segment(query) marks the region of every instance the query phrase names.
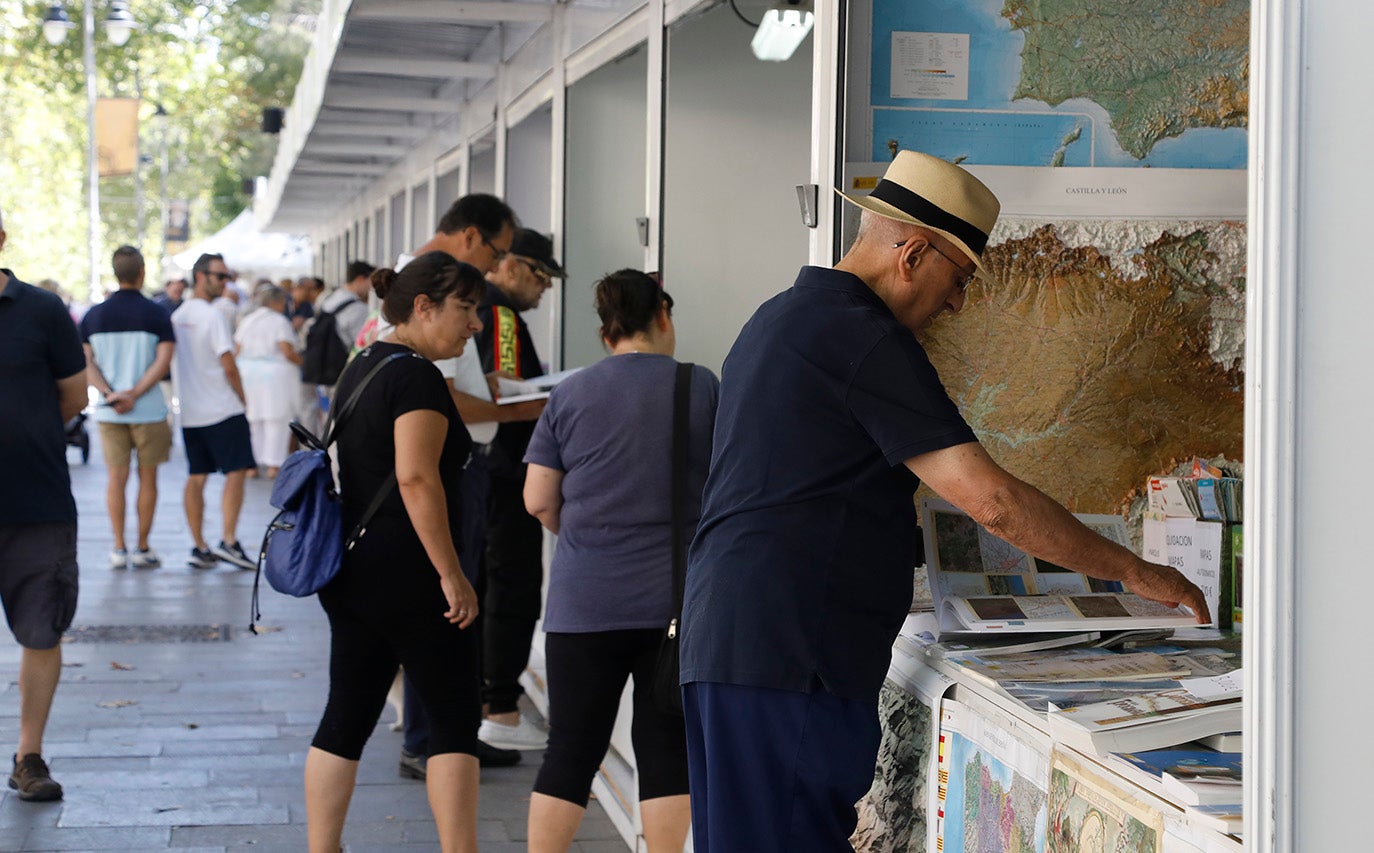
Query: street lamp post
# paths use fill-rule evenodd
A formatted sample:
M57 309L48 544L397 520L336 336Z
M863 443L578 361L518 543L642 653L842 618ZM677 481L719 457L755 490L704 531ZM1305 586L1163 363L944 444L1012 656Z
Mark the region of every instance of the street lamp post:
M95 58L95 21L93 0L85 0L83 7L83 54L87 103L86 115L87 131L87 176L89 288L88 298L94 300L100 296L99 175L95 118L97 99ZM127 2L112 0L110 13L103 25L112 44L123 47L137 26L127 7ZM54 46L65 40L68 31L74 27L64 8L55 2L49 9L42 22L42 28L45 39Z

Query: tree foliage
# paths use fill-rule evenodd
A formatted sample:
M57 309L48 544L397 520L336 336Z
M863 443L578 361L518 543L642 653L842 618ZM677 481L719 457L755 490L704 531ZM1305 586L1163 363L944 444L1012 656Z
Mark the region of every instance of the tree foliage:
M192 241L214 233L251 202L242 182L269 171L277 142L259 131L261 108L290 104L322 0L131 0L128 7L140 26L123 48L110 43L100 23L109 12L108 0L85 0L95 5L97 90L100 96L141 97L140 142L144 162L142 194L135 198L133 177L101 179L101 262L121 243L137 244L137 211L141 205L147 220L141 249L149 260L150 280L161 272L160 153L165 140L169 170L167 198L191 200ZM9 240L0 261L26 280L56 278L77 300L87 298L85 158L87 132L80 0L66 0L64 6L77 26L58 47L45 42L39 25L51 0L0 0L0 203ZM106 284L112 283L107 264L100 271ZM166 119L155 116L161 104Z

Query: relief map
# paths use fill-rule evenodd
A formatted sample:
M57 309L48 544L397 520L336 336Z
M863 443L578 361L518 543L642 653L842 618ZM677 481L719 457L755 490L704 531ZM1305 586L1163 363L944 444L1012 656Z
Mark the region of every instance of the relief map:
M1076 512L1120 513L1149 477L1192 455L1242 457L1244 432L1243 396L1245 227L1237 222L1075 221L1002 220L983 258L1000 285L972 284L961 314L941 316L919 336L951 397L995 460Z

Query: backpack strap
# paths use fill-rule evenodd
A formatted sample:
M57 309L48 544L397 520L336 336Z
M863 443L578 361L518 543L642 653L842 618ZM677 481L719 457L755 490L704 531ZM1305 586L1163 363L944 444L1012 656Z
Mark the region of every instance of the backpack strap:
M356 406L363 391L378 372L393 361L410 356L421 358L417 353L410 351L392 354L370 369L358 386L338 412L338 420L332 423L332 428L327 431L324 445L326 450L336 438L344 420ZM345 541L345 550L351 549L353 545L363 534L368 523L397 484L397 477L394 469L379 489L358 523Z

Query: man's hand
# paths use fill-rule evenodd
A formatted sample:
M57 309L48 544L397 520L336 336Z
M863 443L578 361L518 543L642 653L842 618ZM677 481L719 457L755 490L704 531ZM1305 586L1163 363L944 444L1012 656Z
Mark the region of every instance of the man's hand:
M1210 624L1212 619L1204 594L1198 587L1173 568L1159 565L1137 559L1136 569L1122 579L1123 586L1129 591L1140 596L1172 607L1182 604L1190 608L1196 616L1198 624Z
M493 400L499 400L501 396L499 385L499 380L503 378L512 381L522 381L519 377L507 371L494 371L485 375L491 394Z
M113 392L105 396L105 401L117 414L122 415L129 413L134 408L135 400L129 391Z

